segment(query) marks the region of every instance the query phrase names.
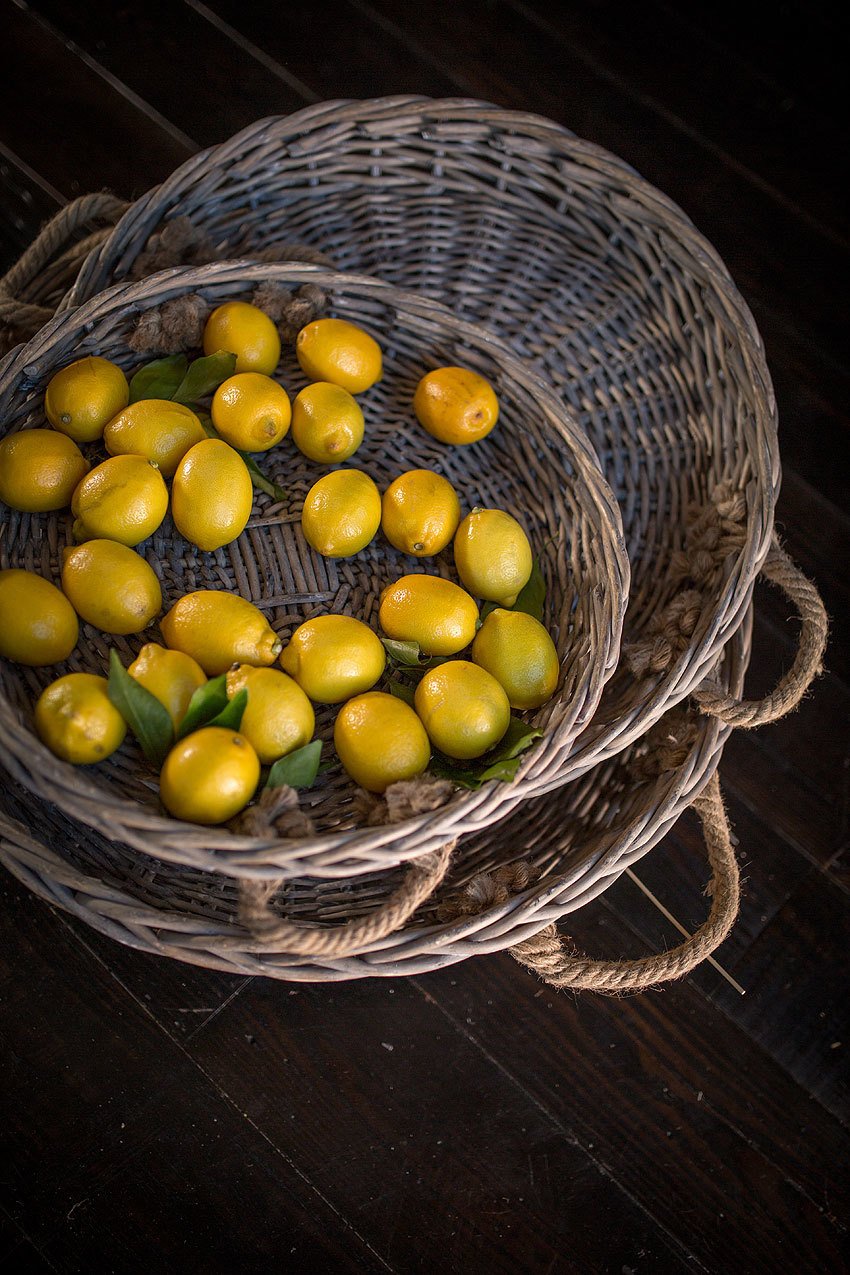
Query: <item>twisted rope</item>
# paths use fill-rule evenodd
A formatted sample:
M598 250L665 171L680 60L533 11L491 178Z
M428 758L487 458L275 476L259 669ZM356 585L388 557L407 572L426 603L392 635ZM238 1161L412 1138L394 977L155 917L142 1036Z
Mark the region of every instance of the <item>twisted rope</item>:
M797 708L813 680L823 671L823 658L828 636L828 616L817 590L787 555L775 534L762 571L765 579L783 591L798 611L801 621L800 639L791 669L784 675L773 691L760 701L739 701L729 695L713 680L705 682L692 693L703 713L715 716L733 727L752 728L775 721Z

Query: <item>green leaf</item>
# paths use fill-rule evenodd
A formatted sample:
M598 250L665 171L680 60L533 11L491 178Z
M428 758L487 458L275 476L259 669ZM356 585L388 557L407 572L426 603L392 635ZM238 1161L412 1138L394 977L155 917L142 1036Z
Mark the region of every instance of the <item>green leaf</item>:
M221 674L209 680L194 691L185 714L178 728L177 736L180 740L193 731L208 724L226 708L229 702L226 687L226 674Z
M204 724L207 726L215 726L235 731L239 730L248 699L248 688L242 688L231 698L218 714Z
M111 649L108 682L108 697L120 713L136 738L146 758L157 768L161 766L173 742L174 735L171 717L164 705L125 669L116 650Z
M271 788L286 785L296 789L308 788L312 786L319 772L322 747L322 740L316 739L279 759L271 767L265 786Z
M501 741L480 758L472 762L461 763L440 753L434 753L429 769L438 776L449 779L463 787L474 789L491 780L508 782L514 778L522 761L522 753L542 736L542 732L512 715L506 732Z
M185 377L188 365L187 355L181 353L158 359L148 363L136 371L129 383L130 393L129 403L134 403L143 399L171 399Z
M540 568L539 561L535 558L533 563L531 575L512 606L511 610L525 612L542 623L543 618L546 590L545 582Z
M402 669L414 669L422 671L436 667L446 662L449 657L439 656L428 656L423 654L418 643L414 640L398 640L387 638L381 639L392 664Z
M413 688L408 684L400 682L396 680L390 680L387 684L387 688L389 693L399 698L412 707L414 707L415 701L415 694Z
M236 363L236 355L225 351L220 351L212 355L198 358L192 361L172 395L175 401L186 404L212 394L220 384L234 374Z

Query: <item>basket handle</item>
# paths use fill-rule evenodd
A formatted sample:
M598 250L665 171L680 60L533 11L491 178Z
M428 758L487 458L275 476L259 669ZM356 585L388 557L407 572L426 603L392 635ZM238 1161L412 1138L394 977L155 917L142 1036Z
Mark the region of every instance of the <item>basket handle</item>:
M63 206L42 228L37 236L14 265L0 279L0 324L26 336L32 335L55 314L52 308L19 299L19 294L32 284L52 261L60 273L63 266L75 272L84 256L105 237L127 209L128 203L107 192L93 192L78 197ZM80 242L74 238L81 228L94 221L102 221L108 223Z
M740 879L718 777L715 771L702 793L691 803L702 824L712 876L708 889L713 901L708 918L684 943L664 953L638 959L617 961L594 960L571 951L553 923L538 933L508 949L516 961L538 974L542 980L560 990L589 991L612 995L642 991L679 978L707 959L728 935L737 917L740 895Z
M778 720L797 707L811 684L822 671L828 633L828 617L823 603L815 587L789 557L774 534L762 570L764 579L781 589L796 608L802 622L798 647L792 667L780 680L775 689L762 700L742 701L730 695L711 677L693 691L693 696L703 713L717 718L733 727L752 728Z
M400 929L421 904L435 892L445 877L456 843L456 839L414 861L407 870L400 886L374 912L338 927L328 928L309 927L284 920L271 910L270 901L280 883L276 881L244 880L240 883L239 919L260 945L272 943L277 947L283 946L287 954L328 958L341 958L352 954Z

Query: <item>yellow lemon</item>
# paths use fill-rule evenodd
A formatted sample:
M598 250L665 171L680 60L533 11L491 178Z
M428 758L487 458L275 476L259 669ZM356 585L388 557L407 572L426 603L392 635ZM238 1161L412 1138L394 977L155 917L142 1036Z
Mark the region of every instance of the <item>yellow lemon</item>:
M423 574L410 574L404 576L382 591L379 610L379 623L388 637L399 640L417 642L423 654L445 656L456 654L470 644L475 634L479 613L477 603L464 589L450 580Z
M382 352L379 343L368 333L357 325L343 319L326 317L312 321L299 331L295 345L297 359L304 374L314 381L326 381L340 386L353 395L363 392L380 380L382 373Z
M454 538L454 560L461 582L476 597L511 607L531 575L533 564L532 550L524 529L514 517L503 510L475 508L460 523Z
M210 725L191 733L173 746L166 758L160 773L160 796L167 811L175 818L204 825L220 824L233 817L247 805L256 790L260 775L260 762L252 745L241 733Z
M301 523L305 538L315 551L326 557L346 557L357 553L368 545L377 534L381 518L381 495L375 483L365 472L354 469L339 469L326 474L315 483L307 494L302 508Z
M491 384L482 375L462 367L448 366L435 369L421 378L415 391L413 402L414 413L425 430L439 441L455 445L463 445L481 440L491 432L498 419L500 405Z
M426 673L419 682L414 695L415 708L434 746L448 756L458 759L471 759L479 757L501 740L510 723L510 707L506 693L498 681L483 668L464 660L451 660Z
M76 646L78 638L78 619L73 607L66 596L50 581L30 571L17 569L0 570L0 657L29 666L44 666L64 661Z
M389 484L382 497L382 530L391 544L398 550L418 557L433 556L446 547L453 537L461 518L461 506L456 492L449 480L434 471L426 469L414 469L400 475Z
M168 508L168 491L162 475L157 466L142 455L129 454L112 457L95 466L78 484L72 496L71 509L74 515L73 534L76 539L105 538L133 547L152 535L162 523Z
M558 654L551 636L543 624L528 614L497 608L486 617L472 645L471 659L493 675L503 687L513 708L523 710L539 707L550 699L556 690L560 671Z
M115 635L138 634L148 626L161 609L162 597L160 583L152 567L134 550L116 541L104 539L94 539L64 550L61 576L62 588L79 616L100 630Z
M27 429L8 436L0 444L0 499L11 508L28 513L53 511L68 508L75 488L91 467L73 439L65 435L49 429Z
M129 405L107 423L102 437L107 451L111 456L133 454L144 456L158 467L164 478L171 478L181 459L192 446L206 437L202 424L196 414L184 405L166 400L146 399Z
M189 449L178 466L173 479L171 496L173 521L178 530L188 541L204 551L213 551L235 540L245 528L251 513L253 502L253 482L242 457L230 445L219 439L205 439Z
M203 350L207 356L223 351L236 355L235 373L256 372L270 376L279 362L281 349L280 338L275 324L261 309L247 302L232 301L225 303L213 310L205 324L203 335Z
M126 722L108 697L108 683L104 677L86 673L70 673L57 679L44 689L37 700L34 717L37 734L42 741L57 757L76 765L92 764L105 759L119 748L126 735Z
M221 383L213 397L211 407L212 422L221 437L234 448L249 452L261 452L269 449L281 441L289 430L292 412L289 396L286 390L269 376L256 372L240 372Z
M226 688L230 698L244 688L248 693L247 702L239 730L252 744L262 764L270 764L290 752L310 742L315 728L315 714L310 700L298 684L284 672L273 668L241 665L227 673Z
M129 384L122 369L109 360L96 356L90 356L76 361L55 373L49 382L45 394L45 414L51 426L78 442L91 442L100 438L107 423L129 403Z
M280 664L314 702L328 704L339 703L372 688L384 672L386 657L385 648L376 633L360 620L346 615L326 614L309 619L298 626L280 656Z
M331 464L349 459L362 443L365 428L363 412L353 395L341 386L325 381L316 381L305 387L297 394L293 404L292 421L292 438L299 450L310 459L320 463Z
M128 667L128 673L151 693L167 709L176 730L184 716L192 696L197 689L206 683L207 678L199 664L190 656L181 651L167 649L157 643L150 642L143 645L137 657Z
M431 750L427 732L414 710L400 699L384 692L370 691L347 701L339 711L335 720L333 736L335 748L345 771L355 782L368 791L382 794L390 784L403 780L409 780L422 773L428 766Z
M160 621L160 629L166 645L173 650L180 650L192 656L209 677L224 673L234 664L243 663L258 666L268 666L274 663L282 647L281 641L270 627L266 618L256 606L240 595L219 590L200 590L181 596Z

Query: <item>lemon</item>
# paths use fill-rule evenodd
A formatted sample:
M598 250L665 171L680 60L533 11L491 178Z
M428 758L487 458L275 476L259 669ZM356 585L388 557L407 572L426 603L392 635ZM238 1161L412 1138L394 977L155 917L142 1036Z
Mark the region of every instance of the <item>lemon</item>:
M30 571L19 569L0 570L0 657L29 666L50 665L65 660L76 646L78 638L78 619L73 607L66 596L51 581Z
M185 715L194 691L205 684L207 679L199 664L190 656L180 651L168 649L156 643L151 642L143 645L137 657L128 667L128 673L151 693L168 711L176 730Z
M299 450L310 459L320 463L331 464L349 459L363 442L365 426L363 412L353 395L341 386L327 381L316 381L305 387L297 394L293 404L292 419L292 438Z
M333 736L335 748L345 771L355 782L368 791L382 794L391 783L414 778L425 770L430 760L431 748L427 733L421 721L413 709L396 696L379 691L370 691L346 701L335 719Z
M340 386L353 395L363 392L380 380L382 373L382 352L379 343L362 328L343 319L327 317L315 320L301 329L296 338L295 346L297 359L304 374L314 381L326 381Z
M0 499L11 508L30 513L60 510L69 506L73 492L90 467L76 443L68 436L49 429L27 429L8 436L0 444Z
M501 740L510 723L510 707L506 693L496 678L476 664L463 660L451 660L426 673L417 686L414 698L415 708L434 746L447 755L457 759L471 759L479 757Z
M269 376L277 367L281 351L280 338L275 324L261 309L247 302L229 301L214 309L206 321L203 334L203 350L207 356L223 351L236 355L235 372L257 372Z
M418 557L433 556L446 547L453 537L461 518L461 506L456 492L449 480L434 471L426 469L415 469L402 474L393 480L384 492L382 499L382 529L389 542L398 550Z
M491 385L484 377L470 369L454 366L436 368L421 378L415 390L413 401L414 412L419 422L428 433L440 441L455 445L463 445L479 441L488 435L497 423L499 412L498 399Z
M543 624L531 615L497 608L486 617L472 645L471 659L493 675L503 687L513 708L520 710L536 708L548 701L556 690L560 671L558 654L551 636Z
M211 414L213 425L224 440L235 448L249 452L261 452L269 449L281 441L289 430L292 412L289 396L286 390L269 376L258 372L240 372L226 380L218 387L212 399Z
M476 597L511 607L531 575L533 564L532 550L524 529L514 517L503 510L475 508L460 523L454 538L454 560L461 582Z
M168 508L168 491L159 467L142 455L129 454L112 457L95 466L78 484L71 498L71 510L74 515L73 534L76 539L99 538L111 539L129 547L135 546L153 534L162 523Z
M143 399L129 405L108 422L103 433L105 448L110 455L137 454L156 464L164 478L172 477L178 464L189 448L206 437L201 422L195 413L180 403L158 399Z
M74 362L55 373L49 382L45 392L45 414L51 426L78 442L92 442L101 437L107 423L128 405L129 399L129 384L122 369L106 358L90 356Z
M173 521L179 532L192 544L204 551L213 551L235 540L246 527L253 505L253 482L242 457L227 443L219 439L205 439L191 447L181 461L174 475L171 496Z
M381 522L381 495L374 481L363 471L355 469L339 469L326 474L312 486L306 497L302 508L301 523L305 538L314 550L324 556L334 558L352 556L367 546L376 535Z
M115 635L139 634L161 610L162 596L159 580L150 565L134 550L116 541L104 539L93 539L64 550L61 578L63 590L79 616L100 630Z
M57 757L76 765L92 764L105 759L119 748L126 735L126 722L108 697L108 683L104 677L86 673L71 673L58 678L44 689L37 700L34 717L37 734L42 741Z
M273 668L240 665L227 673L226 686L229 698L245 688L249 694L239 730L252 744L262 764L270 764L290 752L310 742L314 733L315 721L314 711L310 700L298 684L284 672Z
M427 655L447 656L456 654L470 644L475 634L479 616L478 605L468 593L452 581L424 574L408 574L382 590L379 610L379 623L387 636L394 639L417 642L422 652Z
M219 727L208 726L191 733L173 746L166 758L160 773L160 796L167 811L176 818L205 825L220 824L233 817L247 805L256 790L260 775L260 762L254 749L243 734Z
M280 656L280 664L314 702L336 704L368 690L374 686L384 672L386 657L385 648L376 633L364 623L351 616L328 614L314 617L298 626Z
M219 590L200 590L184 595L176 601L160 622L160 629L166 645L173 650L180 650L193 657L209 677L224 673L234 664L242 663L266 667L274 663L283 645L263 614L256 606L240 595Z

